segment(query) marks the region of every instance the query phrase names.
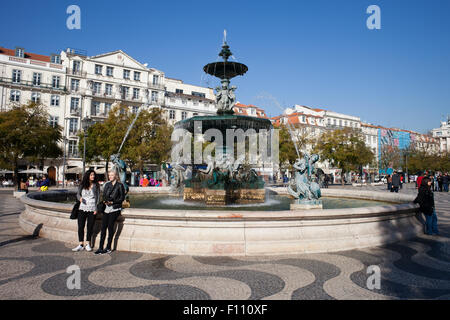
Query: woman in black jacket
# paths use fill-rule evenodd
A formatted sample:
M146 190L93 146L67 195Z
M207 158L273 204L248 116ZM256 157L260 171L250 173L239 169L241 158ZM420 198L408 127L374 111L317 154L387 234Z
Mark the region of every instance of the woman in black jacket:
M97 255L99 254L110 253L111 251L112 240L114 235L114 227L115 223L121 212L122 208L122 204L125 199L125 190L124 186L118 179L116 171L108 172L109 181L104 185L103 195L104 213L103 211L102 223L101 236L100 240L99 249L94 253ZM104 248L104 243L106 236L106 231L108 228L108 241L105 251Z
M428 235L439 234L437 226L437 217L435 209L434 196L433 192L431 189L431 180L427 177L422 179L416 199L415 198L414 203L418 203L420 206L420 211L425 215L426 219L425 233Z

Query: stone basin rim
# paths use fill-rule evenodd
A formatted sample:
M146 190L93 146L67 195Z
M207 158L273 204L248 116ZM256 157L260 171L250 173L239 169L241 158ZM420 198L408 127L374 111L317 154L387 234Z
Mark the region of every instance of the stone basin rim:
M365 207L330 209L292 210L266 211L266 210L257 211L235 210L231 211L223 210L204 210L198 211L194 210L178 209L127 208L123 210L122 214L124 218L175 220L179 219L208 220L252 221L259 220L291 220L304 219L308 220L321 219L342 219L371 217L385 215L415 212L419 206L411 202L415 197L408 195L403 195L403 202L399 202L388 205L378 205ZM51 196L52 192L45 194L38 192L34 192L22 196L20 199L24 204L43 209L52 209L57 212L70 213L73 206L72 204L54 202L34 199L35 196L39 196L46 195ZM359 192L359 198L356 194L353 199L364 199L376 201L378 200L368 199L364 195ZM370 192L373 197L374 194L382 198L387 194L380 192ZM325 194L325 196L333 198L338 198L339 196L335 194ZM383 201L393 202L392 197L387 197ZM341 196L347 198L352 198L350 194L345 194ZM68 190L68 193L73 194L75 190Z

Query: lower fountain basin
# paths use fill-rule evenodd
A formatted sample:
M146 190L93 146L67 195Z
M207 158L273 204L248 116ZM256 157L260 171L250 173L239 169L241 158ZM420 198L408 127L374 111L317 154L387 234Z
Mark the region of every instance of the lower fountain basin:
M114 246L118 250L165 254L210 256L279 255L347 250L381 245L411 238L422 232L423 228L418 219L418 206L412 203L414 196L381 192L370 192L358 190L325 189L321 192L327 198L353 199L383 201L391 203L364 207L318 210L271 210L267 208L259 210L249 210L245 205L239 208L193 210L185 209L128 208L124 210L117 226L118 230L115 237ZM22 228L31 234L39 230L41 237L77 244L77 222L69 219L72 204L66 203L45 201L41 199L51 200L55 193L48 192L23 195L20 200L25 204L25 210L21 213L19 221ZM285 191L272 189L280 197ZM100 214L97 218L96 231L101 220ZM96 232L93 242L97 246L98 236ZM60 192L58 196L60 202L62 197Z

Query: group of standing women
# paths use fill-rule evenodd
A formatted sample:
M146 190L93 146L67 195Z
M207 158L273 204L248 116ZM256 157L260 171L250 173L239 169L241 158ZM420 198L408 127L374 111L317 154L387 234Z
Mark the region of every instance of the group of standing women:
M98 250L94 252L97 255L110 253L112 249L112 242L114 234L114 225L122 210L122 204L125 199L125 190L124 186L119 180L116 171L112 171L108 172L108 182L105 183L102 198L100 202L100 187L97 175L94 170L88 170L84 175L81 184L78 189L77 195L77 199L80 203L77 221L78 221L78 235L79 245L71 250L76 252L84 250L89 252L93 250L92 239L94 226L97 214L102 213L102 221L100 242ZM106 231L108 231L108 241L105 249L104 244L106 237ZM84 237L85 233L85 227L87 228L86 237Z

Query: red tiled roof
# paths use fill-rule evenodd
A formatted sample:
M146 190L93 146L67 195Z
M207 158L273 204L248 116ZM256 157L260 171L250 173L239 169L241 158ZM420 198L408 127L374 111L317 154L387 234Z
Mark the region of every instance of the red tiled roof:
M239 114L243 114L249 116L255 116L250 114L247 111L248 108L255 108L257 112L256 117L261 118L268 119L267 115L265 113L264 109L257 107L253 105L245 105L237 102L233 108L235 112ZM240 109L244 112L238 112L238 109Z
M34 60L46 62L51 62L50 56L42 55L33 53L25 52L24 54L24 58ZM1 47L0 48L0 54L2 54L10 56L15 56L15 50L13 49L9 49Z

